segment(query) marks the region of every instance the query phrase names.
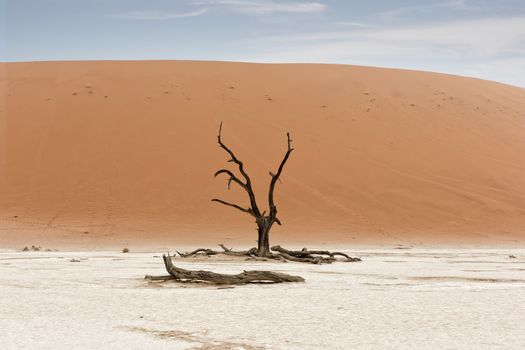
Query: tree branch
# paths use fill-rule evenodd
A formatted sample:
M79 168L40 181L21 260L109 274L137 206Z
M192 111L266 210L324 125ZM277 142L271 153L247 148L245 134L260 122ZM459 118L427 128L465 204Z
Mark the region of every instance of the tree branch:
M248 194L250 199L251 209L255 216L260 216L260 212L258 208L253 190L251 184L251 180L249 176L244 169L243 162L238 159L235 155L232 150L227 147L221 140L222 121L219 128L218 139L219 146L227 152L231 157L230 161L237 164L240 172L247 182L244 183L235 181L236 177L230 172L230 183L232 180L238 183L243 183L243 189L245 189Z
M228 189L230 189L230 184L232 181L236 183L244 189L247 190L246 188L246 184L244 183L239 179L230 171L226 169L221 169L214 174L214 177L216 177L221 174L226 174L230 177L228 181Z
M276 182L278 181L284 167L284 166L293 150L291 146L292 141L288 132L287 134L287 151L280 165L276 174L270 173L272 178L270 183L269 192L269 201L270 215L274 220L276 219L277 209L274 203L274 195L273 197ZM275 221L279 224L281 223L278 220Z
M250 209L244 208L238 205L234 204L218 199L212 199L211 201L217 202L237 209L250 214L250 215L255 216L255 215L252 209Z

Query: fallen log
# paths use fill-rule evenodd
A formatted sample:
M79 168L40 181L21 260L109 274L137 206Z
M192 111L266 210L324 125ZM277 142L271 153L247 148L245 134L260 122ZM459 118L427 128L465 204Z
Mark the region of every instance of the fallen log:
M251 283L273 283L296 282L304 282L304 278L287 274L269 271L244 271L238 274L221 274L203 270L187 270L174 266L170 255L163 255L165 267L170 276L146 276L144 278L151 280L167 280L172 279L181 282L186 282L205 283L221 285L239 285Z

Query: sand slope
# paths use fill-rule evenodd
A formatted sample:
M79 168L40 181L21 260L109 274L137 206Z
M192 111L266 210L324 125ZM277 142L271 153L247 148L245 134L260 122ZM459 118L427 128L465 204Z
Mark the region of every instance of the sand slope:
M273 241L323 242L444 243L525 242L525 90L488 81L423 72L335 65L264 65L235 63L150 61L146 62L56 62L0 64L0 91L5 98L0 101L0 245L41 244L50 238L74 245L132 244L141 240L176 243L199 242L252 243L256 237L251 217L209 201L215 197L247 204L244 194L234 189L226 191L226 178L213 179L213 172L226 164L227 157L216 145L218 122L224 121L223 139L243 159L255 183L261 207L265 205L269 170L275 170L285 150L287 130L292 133L295 149L275 194L284 226L274 228Z

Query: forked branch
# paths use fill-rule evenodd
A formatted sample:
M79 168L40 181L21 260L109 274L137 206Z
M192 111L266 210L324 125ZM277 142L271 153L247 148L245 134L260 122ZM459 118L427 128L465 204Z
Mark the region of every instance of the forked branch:
M216 177L221 174L226 174L230 177L228 181L228 189L230 189L230 185L232 181L236 183L242 188L246 190L246 184L244 183L239 179L229 170L225 169L221 169L214 174L214 177Z

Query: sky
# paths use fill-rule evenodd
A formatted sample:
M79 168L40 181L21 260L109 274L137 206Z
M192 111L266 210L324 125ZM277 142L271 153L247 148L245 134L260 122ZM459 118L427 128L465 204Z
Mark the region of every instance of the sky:
M351 0L116 0L0 0L0 61L75 60L142 60L165 59L241 61L271 63L334 63L424 70L477 77L525 87L525 0L398 0L355 1Z

